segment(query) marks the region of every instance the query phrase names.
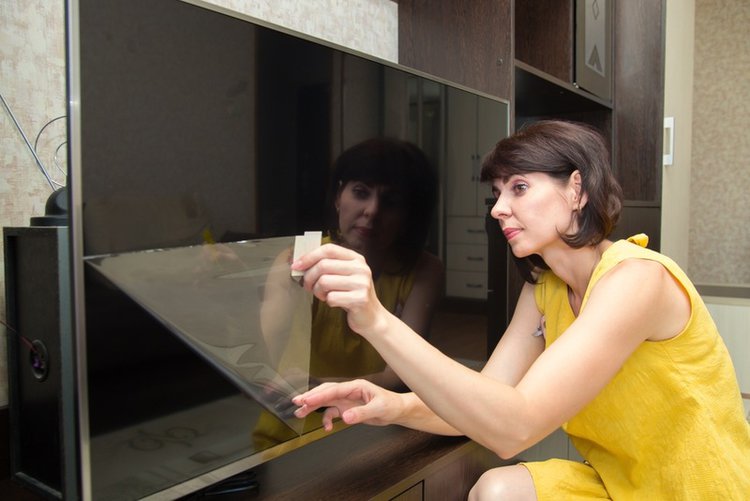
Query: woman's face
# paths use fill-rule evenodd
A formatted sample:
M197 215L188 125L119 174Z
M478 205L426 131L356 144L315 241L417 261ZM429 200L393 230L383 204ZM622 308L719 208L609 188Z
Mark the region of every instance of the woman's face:
M387 252L399 235L404 214L406 201L400 191L390 186L374 184L369 184L359 181L348 181L341 188L336 200L336 207L338 214L339 228L343 244L348 247L359 252L365 256Z
M552 246L566 245L559 236L576 231L574 213L577 208L583 207L585 200L580 200L580 174L576 170L566 182L562 182L544 173L538 172L512 175L507 180L495 179L492 183L492 188L496 201L490 212L493 217L498 220L505 236L515 256L521 258L536 254L540 254Z

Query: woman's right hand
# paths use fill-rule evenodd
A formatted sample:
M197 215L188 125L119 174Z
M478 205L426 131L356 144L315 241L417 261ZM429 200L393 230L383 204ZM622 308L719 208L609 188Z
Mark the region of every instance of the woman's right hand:
M293 398L292 402L299 407L295 412L295 417L302 418L319 409L324 408L323 421L324 428L329 431L333 428L333 419L340 418L347 424L362 423L381 426L392 424L402 415L405 403L402 395L385 389L365 380L354 380L341 383L325 383L303 394Z
M339 307L347 311L347 319L351 329L366 337L384 327L389 313L377 298L371 271L364 257L355 251L333 244L326 244L302 256L292 264L292 269L304 272L303 286L319 299L326 302L332 307Z

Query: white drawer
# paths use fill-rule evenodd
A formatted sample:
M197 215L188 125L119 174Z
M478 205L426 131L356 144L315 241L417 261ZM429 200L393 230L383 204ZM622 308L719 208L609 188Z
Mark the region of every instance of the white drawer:
M447 270L446 275L446 295L452 297L457 297L483 299L487 299L487 276L486 272L472 272Z
M482 217L452 217L448 216L446 223L446 242L451 243L478 244L487 244L487 236L485 226L485 219Z
M447 269L467 271L487 272L488 252L487 245L453 244L446 244L446 261Z

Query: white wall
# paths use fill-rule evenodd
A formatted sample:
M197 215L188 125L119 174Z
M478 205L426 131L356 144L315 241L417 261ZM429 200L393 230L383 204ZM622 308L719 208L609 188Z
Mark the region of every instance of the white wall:
M661 241L661 251L672 258L685 270L689 270L690 185L692 160L693 80L694 52L693 48L695 7L694 0L666 0L665 65L665 91L664 112L666 117L675 117L673 166L663 166Z
M711 297L703 297L705 302L729 351L732 358L741 392L745 395L750 395L750 345L750 299L742 299ZM746 412L750 421L750 396L744 399Z

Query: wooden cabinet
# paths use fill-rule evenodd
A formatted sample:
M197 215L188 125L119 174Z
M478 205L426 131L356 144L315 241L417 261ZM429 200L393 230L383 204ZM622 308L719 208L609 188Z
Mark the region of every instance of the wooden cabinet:
M663 0L621 0L615 2L614 17L614 68L615 88L613 108L615 114L611 132L616 139L613 145L613 163L618 180L622 186L627 206L639 206L635 202L658 209L661 204L661 182L663 151L664 55L665 7ZM661 219L657 211L656 220ZM652 240L659 235L652 235Z
M577 461L583 461L582 457L570 440L566 433L560 428L551 434L519 455L520 458L525 461L542 461L553 458L567 459Z
M511 73L512 69L511 32L511 0L399 0L399 63L500 98L511 99Z
M488 288L488 267L487 260L488 244L485 223L490 193L488 187L479 181L481 164L484 154L492 149L498 140L508 135L508 107L503 103L480 97L455 88L448 88L446 98L445 184L444 189L445 229L446 296L486 300Z
M446 159L445 163L446 175L446 213L450 216L470 216L483 218L487 211L487 199L490 195L489 189L479 182L479 178L482 158L500 139L508 135L508 109L505 104L480 97L452 87L447 90L446 118L447 140L445 145Z
M463 437L442 437L395 426L379 427L356 425L340 431L324 440L318 440L269 462L260 465L254 469L259 488L257 494L250 498L259 500L298 499L373 500L377 501L442 500L466 499L469 491L482 473L491 468L515 463L518 460L503 460L487 449Z

